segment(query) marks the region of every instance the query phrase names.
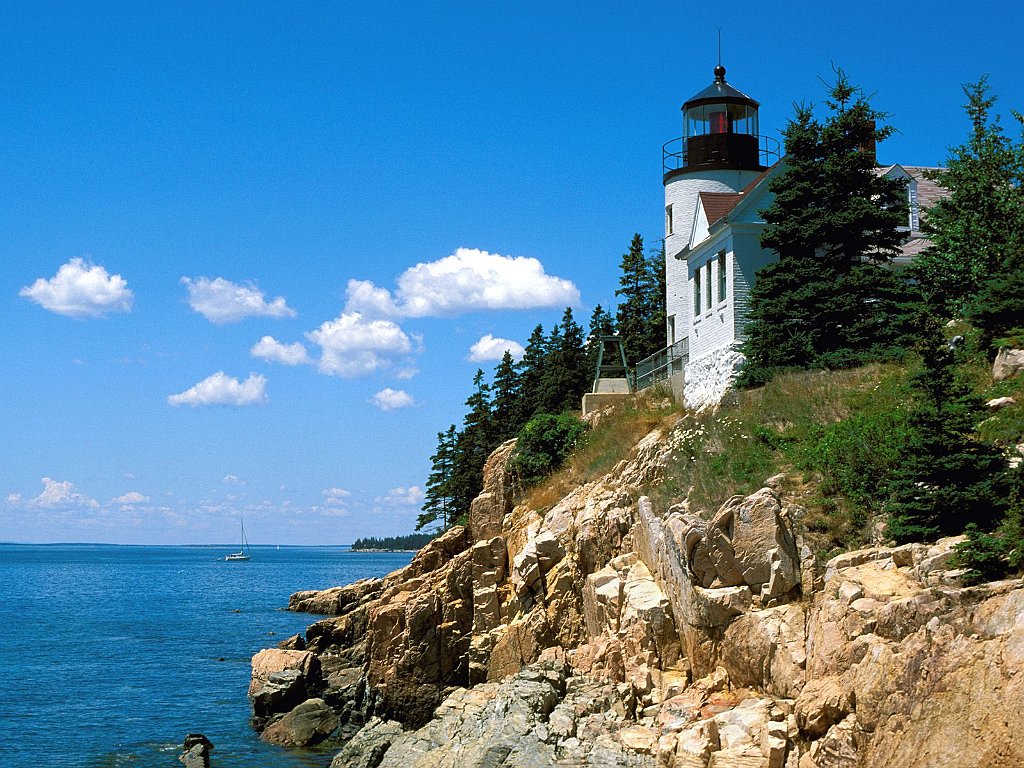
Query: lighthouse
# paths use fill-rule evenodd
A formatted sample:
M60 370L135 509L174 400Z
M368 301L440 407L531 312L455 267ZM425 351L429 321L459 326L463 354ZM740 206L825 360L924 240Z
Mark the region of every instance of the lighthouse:
M714 70L714 82L683 103L683 136L663 144L663 180L665 195L666 320L667 344L671 345L687 336L685 320L692 317L687 260L676 258L690 246L700 193L738 193L765 171L762 155L768 153L758 127L759 103L727 82L725 69L720 63Z

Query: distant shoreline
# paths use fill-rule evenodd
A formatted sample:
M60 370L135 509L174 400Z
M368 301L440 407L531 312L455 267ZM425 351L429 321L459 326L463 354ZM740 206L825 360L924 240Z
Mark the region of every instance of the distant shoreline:
M355 553L414 553L420 550L417 549L408 549L386 548L364 548L354 549L350 548L349 551Z

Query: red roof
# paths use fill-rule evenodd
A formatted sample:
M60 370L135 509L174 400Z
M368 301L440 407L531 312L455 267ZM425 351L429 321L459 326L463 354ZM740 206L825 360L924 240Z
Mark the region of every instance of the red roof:
M778 162L763 171L737 193L725 192L700 192L699 196L710 226L730 213L746 195L761 183Z

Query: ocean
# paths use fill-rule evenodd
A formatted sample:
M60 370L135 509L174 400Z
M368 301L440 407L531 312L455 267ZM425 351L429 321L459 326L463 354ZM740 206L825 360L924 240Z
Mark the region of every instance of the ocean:
M354 553L339 547L253 547L251 561L230 563L222 559L237 546L1 545L0 552L0 730L4 734L3 763L14 768L70 766L89 768L181 768L177 760L186 733L201 732L213 742L212 765L221 768L306 768L329 765L335 750L290 751L261 742L247 724L250 712L246 695L252 654L302 630L320 617L283 611L292 592L341 585L369 576L381 576L410 562L409 553Z

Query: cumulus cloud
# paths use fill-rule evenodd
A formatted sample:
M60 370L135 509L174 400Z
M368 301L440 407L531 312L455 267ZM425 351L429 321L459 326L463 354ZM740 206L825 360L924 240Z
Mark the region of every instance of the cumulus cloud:
M374 395L370 401L373 405L383 411L391 411L414 406L415 402L411 395L402 390L396 390L389 388L385 388Z
M425 497L423 489L418 486L412 486L408 487L398 487L390 489L385 496L376 498L376 502L392 506L419 506L423 501Z
M73 258L60 267L56 275L49 279L39 278L30 286L23 287L18 294L55 313L76 318L89 318L102 317L112 312L130 312L134 296L120 274L110 275L104 267L87 262L81 258Z
M149 502L150 498L138 492L131 491L113 499L111 503L129 505Z
M266 378L258 374L251 374L243 383L221 371L214 374L181 393L170 395L166 401L173 406L187 405L194 407L205 405L220 405L243 406L258 404L264 404L269 401L265 391Z
M180 281L187 287L190 307L213 323L222 324L236 322L249 317L287 318L296 316L296 311L288 307L283 297L277 297L268 303L253 282L245 285L233 283L220 277L211 280L205 277L200 277L194 280L183 276Z
M286 344L279 342L271 336L264 336L249 350L252 356L266 360L292 366L311 362L306 349L301 342L295 342L291 344Z
M24 504L28 506L50 509L77 506L85 506L91 508L99 507L98 501L78 492L70 481L57 481L45 476L41 481L44 486L43 491L36 497L23 501L21 494L14 493L8 496L8 502L15 504Z
M241 479L233 474L226 474L222 479L222 483L229 485L245 485L246 481Z
M479 362L495 360L501 360L506 350L510 353L515 360L522 357L525 351L522 345L515 341L501 338L497 338L490 334L486 334L471 346L468 360L475 362Z
M579 291L571 281L546 274L543 265L536 258L503 256L476 249L458 248L455 253L436 261L418 264L408 269L397 278L395 294L368 281L350 280L347 289L346 312L359 312L369 316L392 316L421 317L455 315L466 311L525 309L579 304Z
M331 487L322 491L326 503L333 506L337 506L345 503L345 500L351 496L351 493L345 489L340 487Z
M321 354L317 369L322 373L348 378L367 375L392 364L395 358L410 353L414 347L410 338L395 322L381 319L368 320L359 312L344 312L336 319L325 322L317 329L306 334L309 340L321 347Z

